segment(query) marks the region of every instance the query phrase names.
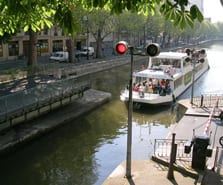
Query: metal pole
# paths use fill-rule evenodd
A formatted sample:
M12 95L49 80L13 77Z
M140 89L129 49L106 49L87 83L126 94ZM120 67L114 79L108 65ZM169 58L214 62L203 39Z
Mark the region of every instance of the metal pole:
M87 21L87 60L89 60L89 31L88 18Z
M171 147L170 160L169 167L168 171L167 178L171 180L174 179L174 173L173 175L174 167L174 163L175 159L173 158L177 155L174 154L174 150L176 153L175 144L175 138L176 134L174 132L172 135L172 142Z
M192 57L193 68L192 75L192 82L191 95L191 103L193 106L194 89L194 85L195 73L195 62L196 62L194 58Z
M127 150L126 167L126 178L131 178L131 155L132 139L132 113L133 109L132 94L132 81L133 65L133 47L129 47L131 56L131 63L130 72L129 89L129 93L128 110L128 123L127 140Z

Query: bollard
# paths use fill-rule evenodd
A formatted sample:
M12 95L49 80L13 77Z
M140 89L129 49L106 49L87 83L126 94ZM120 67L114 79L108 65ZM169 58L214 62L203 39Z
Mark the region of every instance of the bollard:
M176 150L175 143L175 135L177 134L173 133L172 136L172 143L171 147L170 160L169 167L168 171L167 178L170 180L174 179L174 175L173 173L174 167L174 163L176 156L174 150Z
M176 159L177 151L177 144L174 144L173 153L173 163L176 163Z

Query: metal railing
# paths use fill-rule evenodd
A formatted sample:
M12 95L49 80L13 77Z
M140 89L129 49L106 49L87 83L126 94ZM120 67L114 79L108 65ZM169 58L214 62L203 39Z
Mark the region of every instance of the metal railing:
M211 108L215 106L216 105L216 101L218 100L218 104L217 107L223 107L223 94L203 94L203 95L196 97L193 98L193 104L199 107L206 107Z
M18 118L16 117L24 116L26 117L28 113L37 110L39 115L41 108L48 105L50 110L55 108L52 106L55 102L59 102L60 106L66 104L62 101L67 98L71 103L73 95L77 95L76 98L83 96L84 91L90 88L90 81L79 81L75 78L71 78L57 81L52 83L43 84L39 84L35 87L4 96L0 97L0 121L1 125L0 129L10 127L12 126L12 120Z
M171 146L172 140L170 139L155 139L154 148L154 156L162 158L169 159L170 157L171 150ZM181 139L177 139L176 141L175 139L175 144L177 144L177 146L176 159L185 160L191 161L192 157L192 155L191 153L187 154L184 152L185 145L189 144L188 143L188 140Z

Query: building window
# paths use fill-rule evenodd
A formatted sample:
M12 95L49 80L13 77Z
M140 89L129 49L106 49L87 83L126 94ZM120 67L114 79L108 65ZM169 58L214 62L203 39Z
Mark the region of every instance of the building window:
M58 36L58 28L56 27L54 27L54 36Z
M44 29L44 35L48 35L48 29L46 29L48 28Z
M11 41L13 42L9 42L8 47L9 52L9 56L18 56L19 54L19 46L18 41Z
M58 51L63 51L63 40L54 40L53 43L53 52Z
M48 53L49 51L49 47L48 40L38 40L38 46L39 48L37 49L41 50L38 52L43 53Z

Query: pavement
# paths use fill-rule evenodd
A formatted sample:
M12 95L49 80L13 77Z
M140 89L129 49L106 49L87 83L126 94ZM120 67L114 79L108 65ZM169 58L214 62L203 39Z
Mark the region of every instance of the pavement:
M175 178L169 180L167 177L168 173L168 167L161 164L153 161L151 160L135 160L137 161L132 161L132 177L129 179L125 177L125 171L126 166L124 161L114 170L104 182L103 185L156 185L192 185L197 184L198 180L199 179L191 178L193 177L181 173L177 171L174 171L173 177Z

